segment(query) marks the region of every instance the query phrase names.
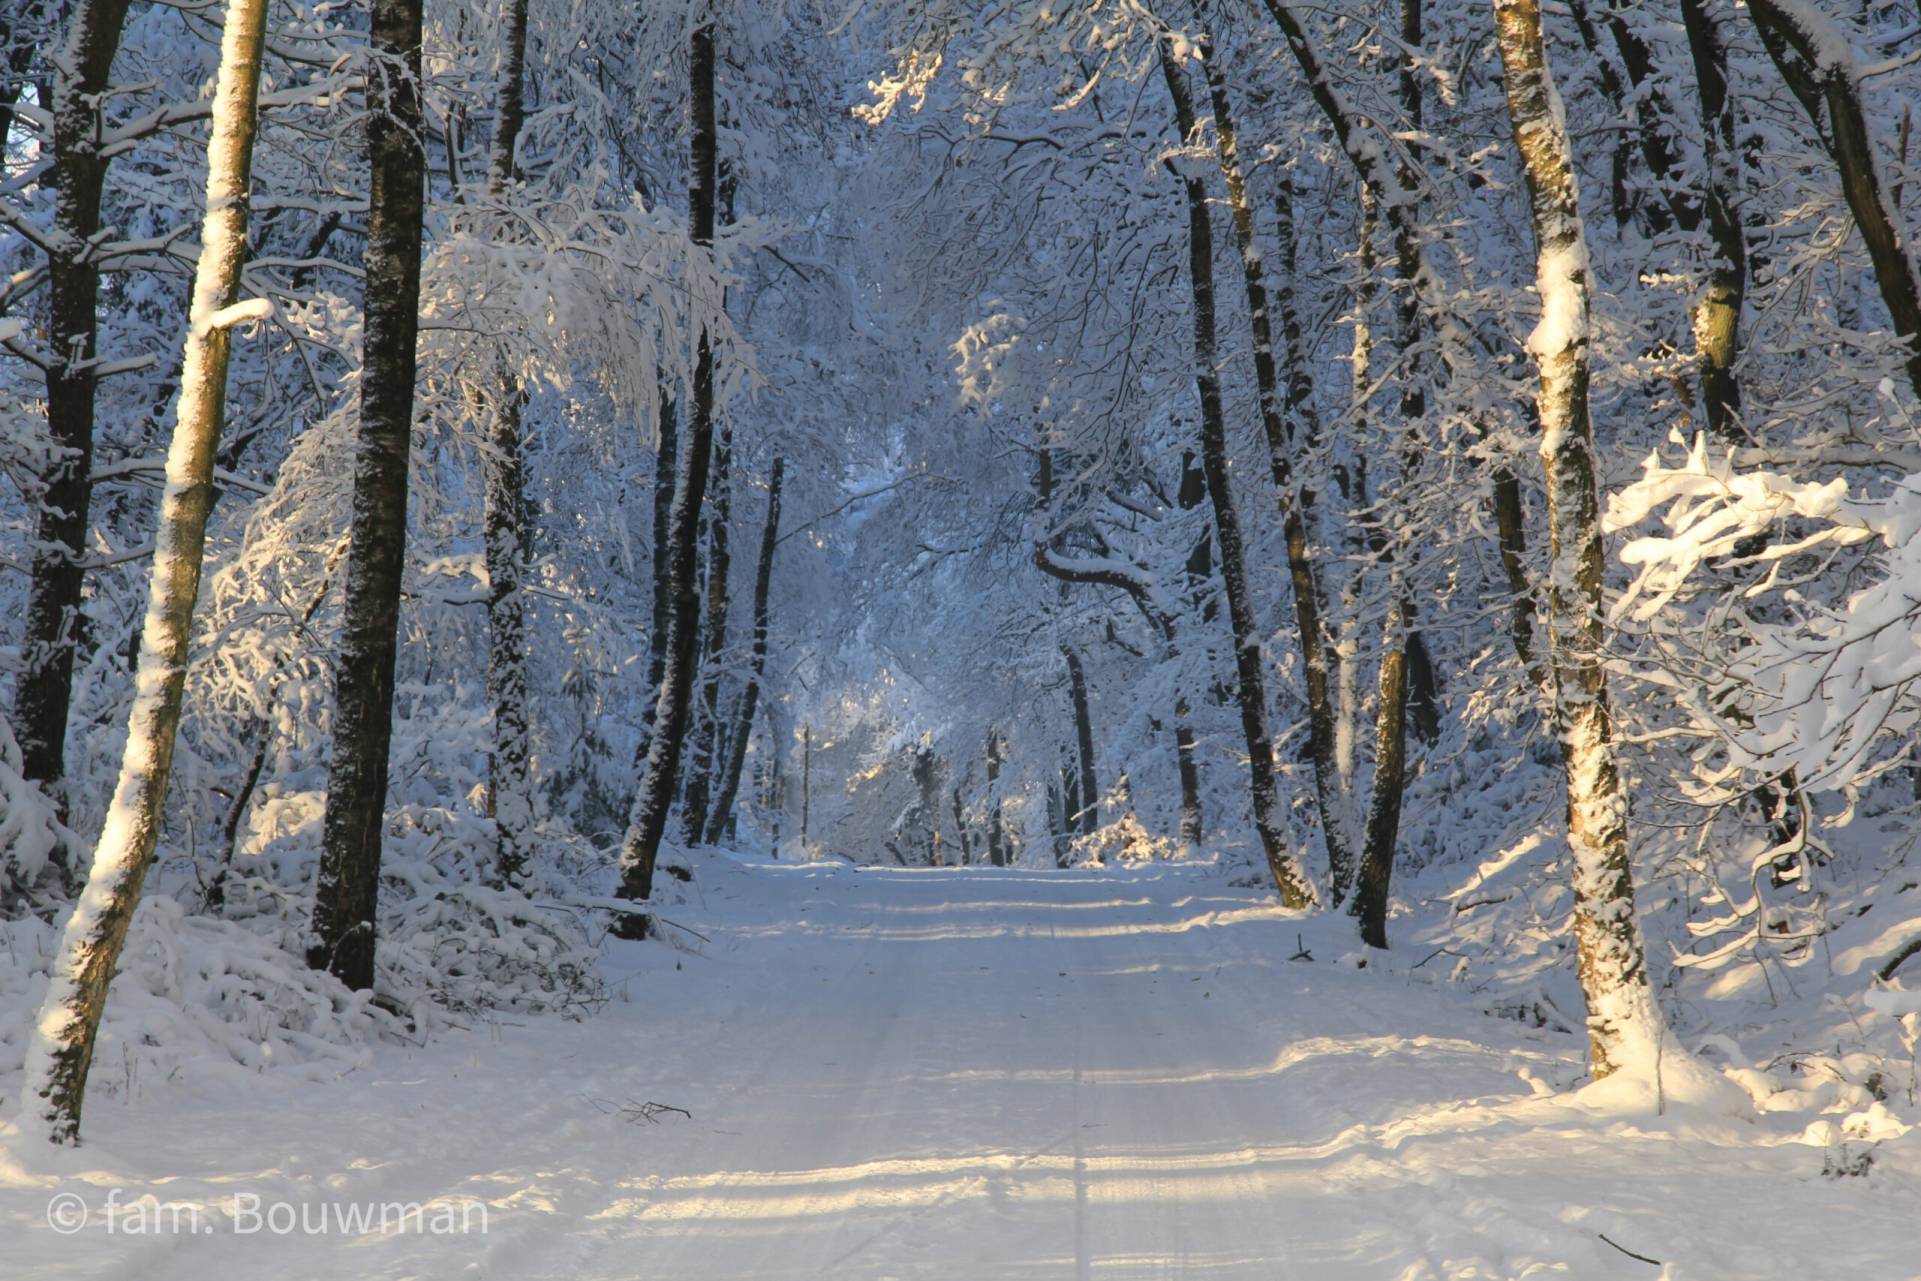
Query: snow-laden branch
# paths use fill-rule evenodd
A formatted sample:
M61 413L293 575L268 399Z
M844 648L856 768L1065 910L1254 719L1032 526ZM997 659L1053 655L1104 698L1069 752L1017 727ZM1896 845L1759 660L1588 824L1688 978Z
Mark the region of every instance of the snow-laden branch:
M1607 527L1624 531L1657 515L1666 532L1634 539L1620 553L1637 575L1611 612L1616 619L1653 620L1698 571L1717 562L1769 566L1769 574L1741 594L1748 599L1772 591L1785 558L1820 547L1860 545L1873 553L1872 582L1833 606L1820 605L1784 592L1794 612L1786 621L1745 618L1747 643L1724 657L1717 687L1685 701L1689 714L1727 742L1731 766L1768 779L1794 769L1802 786L1815 791L1844 789L1874 771L1877 747L1908 735L1921 720L1921 593L1921 476L1907 475L1880 498L1854 492L1842 478L1814 484L1768 470L1739 473L1698 440L1680 466L1666 467L1656 455L1644 463L1643 476L1609 502ZM1791 519L1798 526L1782 538L1781 523Z

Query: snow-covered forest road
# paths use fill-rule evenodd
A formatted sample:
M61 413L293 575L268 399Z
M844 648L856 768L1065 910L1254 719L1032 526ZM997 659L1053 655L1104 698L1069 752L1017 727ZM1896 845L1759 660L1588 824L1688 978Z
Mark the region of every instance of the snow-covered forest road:
M1533 1097L1581 1071L1576 1038L1483 1016L1466 993L1337 963L1348 933L1339 916L1299 924L1210 869L1054 872L730 865L717 859L673 917L709 937L675 962L660 944L611 944L610 974L631 973L622 998L583 1023L544 1019L378 1050L371 1065L338 1081L302 1086L282 1074L140 1084L137 1105L102 1099L89 1110L90 1143L74 1153L33 1148L34 1169L5 1170L1 1225L13 1277L544 1277L730 1281L781 1278L1259 1278L1263 1279L1912 1277L1913 1171L1878 1167L1873 1180L1821 1178L1823 1150L1761 1122L1706 1117L1613 1119L1568 1095ZM464 1235L240 1232L228 1209L236 1193L299 1206L474 1199L488 1203L487 1230ZM101 1222L111 1188L206 1208L198 1230L139 1237ZM94 1222L68 1237L44 1225L46 1198L62 1190L84 1198ZM687 1110L647 1121L623 1112L651 1102ZM1601 1234L1667 1269L1618 1253ZM1303 935L1313 961L1290 959Z

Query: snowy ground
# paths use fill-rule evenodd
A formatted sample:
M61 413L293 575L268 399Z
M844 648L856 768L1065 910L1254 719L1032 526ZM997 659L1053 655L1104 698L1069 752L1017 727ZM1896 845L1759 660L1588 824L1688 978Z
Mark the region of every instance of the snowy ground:
M1832 1149L1802 1141L1808 1117L1613 1116L1558 1089L1580 1075L1576 1038L1487 1017L1458 990L1337 963L1349 947L1343 918L1297 923L1209 869L1161 866L1134 872L921 871L715 864L676 919L710 937L678 960L660 945L613 944L608 967L625 996L583 1024L548 1018L376 1050L372 1066L318 1086L271 1073L152 1083L89 1108L85 1149L56 1154L8 1132L0 1149L0 1272L11 1278L657 1278L663 1281L780 1278L1221 1278L1396 1281L1448 1278L1909 1278L1920 1276L1921 1165L1913 1135L1880 1146L1869 1177L1824 1177ZM486 1231L427 1232L431 1217L385 1232L278 1233L252 1215L435 1200L486 1205ZM89 1221L70 1235L48 1226L49 1198L70 1193ZM147 1194L182 1211L106 1213ZM648 1121L624 1113L651 1101L687 1110ZM1314 960L1290 960L1302 937Z

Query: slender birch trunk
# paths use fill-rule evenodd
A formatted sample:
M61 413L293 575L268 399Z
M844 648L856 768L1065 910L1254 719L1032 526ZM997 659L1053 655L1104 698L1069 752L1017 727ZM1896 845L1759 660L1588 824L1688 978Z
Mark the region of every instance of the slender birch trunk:
M1177 173L1184 187L1188 222L1189 273L1193 299L1194 375L1201 406L1201 458L1214 511L1221 575L1228 603L1239 688L1239 706L1248 755L1255 826L1283 904L1294 909L1313 905L1315 893L1285 845L1281 830L1272 741L1268 728L1263 660L1228 461L1224 408L1218 378L1212 232L1202 179ZM1184 73L1174 62L1163 41L1159 54L1161 70L1184 138L1192 136L1194 112Z
M1545 57L1539 0L1493 0L1509 113L1529 192L1543 318L1527 342L1539 370L1538 406L1544 432L1541 449L1546 474L1552 565L1548 586L1549 653L1554 679L1554 710L1564 755L1578 974L1588 1005L1591 1071L1597 1079L1629 1065L1659 1043L1660 1017L1648 980L1629 861L1627 800L1615 747L1603 655L1604 564L1595 446L1589 410L1589 267L1573 162L1558 95Z
M421 58L422 0L372 0L371 48L378 60L368 76L367 139L371 172L367 241L363 262L366 295L359 428L355 455L350 547L344 589L344 634L337 664L335 745L330 765L309 964L332 973L351 988L370 989L374 983L375 919L389 766L398 619L406 541L409 453L414 406L425 161L422 151Z
M769 644L770 619L769 602L772 568L779 539L778 530L784 474L784 459L776 456L771 467L768 492L768 506L757 562L753 607L754 613L753 649L747 684L742 692L727 755L706 836L709 845L718 842L732 814L764 676Z
M267 0L229 0L222 40L208 151L207 209L185 343L176 424L169 450L133 701L121 771L84 891L67 923L27 1059L24 1110L54 1143L76 1144L89 1071L107 994L158 841L180 716L194 609L200 581L215 454L223 425L232 324L267 314L264 305L236 306L247 249L251 168Z
M699 335L686 442L679 457L673 501L669 512L668 577L670 604L666 656L645 767L622 851L620 897L641 902L650 897L658 849L668 823L692 699L700 623L696 565L699 514L710 470L714 407L714 370L710 338L704 327ZM709 21L691 34L689 71L691 138L689 209L691 239L697 247L712 248L716 215L715 27ZM624 937L644 936L649 923L644 916L624 916L618 930Z

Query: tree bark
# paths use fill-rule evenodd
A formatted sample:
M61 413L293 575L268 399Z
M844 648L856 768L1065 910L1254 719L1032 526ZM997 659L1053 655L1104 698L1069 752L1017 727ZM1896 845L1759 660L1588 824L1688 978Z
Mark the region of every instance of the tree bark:
M1627 802L1613 736L1604 658L1604 567L1595 446L1589 410L1588 265L1573 162L1558 97L1545 57L1539 0L1493 0L1509 114L1528 185L1543 318L1527 343L1539 369L1538 399L1548 500L1552 566L1548 587L1550 660L1554 676L1554 712L1564 755L1578 973L1588 1007L1591 1071L1601 1079L1659 1042L1660 1018L1648 981L1629 862Z
M1240 523L1231 486L1224 411L1218 377L1212 235L1204 183L1197 177L1182 176L1188 219L1189 276L1193 297L1194 375L1201 406L1201 458L1213 507L1221 574L1228 605L1239 686L1240 713L1248 753L1255 826L1283 904L1294 909L1312 905L1315 893L1285 846L1280 819L1257 619L1248 585ZM1194 113L1184 75L1162 43L1159 63L1184 137L1192 136Z
M653 589L647 689L649 696L643 711L642 730L635 766L644 769L667 660L672 603L669 572L673 498L679 466L678 405L663 379L658 398L658 436L653 483L652 532Z
M1857 62L1844 32L1810 5L1784 5L1775 0L1753 0L1747 7L1770 55L1825 144L1840 173L1844 196L1866 245L1884 303L1906 350L1905 367L1914 393L1921 397L1921 275L1904 237L1901 221L1887 197L1864 111Z
M344 634L337 665L335 745L330 765L309 964L327 970L349 987L366 990L374 985L375 919L391 743L396 639L406 543L409 452L414 400L425 163L420 92L422 0L372 0L371 48L379 63L368 76L366 125L371 174L367 240L363 263L366 286L360 416L354 471L350 548L345 581Z
M101 229L101 198L108 161L98 147L100 96L105 93L128 11L128 0L79 0L63 52L55 60L52 105L53 162L46 183L55 190L52 235L48 255L49 356L45 374L48 430L57 453L43 477L15 702L14 727L22 754L22 774L48 792L63 823L69 814L64 755L84 573L82 566L90 511L95 417L99 272L92 242ZM69 852L57 848L52 856L64 877L72 876Z
M489 760L488 809L495 822L495 881L502 886L522 886L533 846L534 807L530 773L531 729L524 619L524 576L532 539L526 498L522 422L524 390L502 357L488 447L483 453L483 529L489 582L488 599L489 641L488 688L493 716L493 737ZM528 0L509 0L499 105L490 161L488 187L490 198L503 201L513 179L517 141L524 119L524 87Z
M1078 766L1077 788L1080 806L1073 816L1081 835L1091 835L1099 828L1100 800L1091 719L1090 700L1082 662L1078 653L1070 648L1062 648L1069 675L1070 693L1075 719Z
M1375 772L1365 824L1363 850L1355 887L1353 909L1364 944L1385 950L1388 946L1385 922L1403 798L1406 769L1405 734L1408 691L1405 592L1397 585L1389 605L1378 678Z
M730 592L731 552L729 539L731 514L732 456L731 431L723 425L717 436L714 464L714 490L709 527L704 624L702 628L703 672L690 755L683 814L684 841L691 847L704 839L720 721L721 662L726 646Z
M1263 265L1238 150L1238 140L1225 78L1205 37L1201 37L1201 59L1213 108L1217 154L1235 230L1249 314L1260 416L1282 522L1308 711L1309 751L1335 903L1343 897L1353 874L1353 853L1344 814L1351 801L1341 792L1335 756L1335 718L1331 700L1326 638L1323 629L1320 587L1303 514L1310 499L1294 475L1293 450L1313 447L1319 431L1305 370L1298 368L1300 321L1293 315L1291 283L1283 294L1282 327L1288 341L1289 373L1285 394L1278 374ZM1186 142L1192 143L1197 124L1191 106L1183 110L1177 95L1175 111ZM1284 213L1291 225L1291 207Z
M1390 137L1379 134L1372 138L1363 136L1374 131L1365 118L1351 115L1289 0L1264 0L1265 6L1278 25L1315 100L1342 149L1395 234L1397 250L1413 254L1411 278L1422 295L1438 284L1421 248L1415 216L1418 195L1408 184L1408 178L1388 163ZM1518 483L1505 462L1497 461L1491 465L1492 502L1501 539L1502 559L1513 595L1511 635L1523 666L1532 671L1536 664L1530 647L1534 592L1521 571L1518 553L1524 534Z
M622 851L620 897L641 902L650 897L658 849L668 823L692 699L700 624L696 560L699 511L708 480L714 416L714 370L710 338L704 327L699 336L687 441L681 453L670 515L668 578L671 602L665 662L645 768ZM690 40L690 232L696 246L712 248L716 209L715 28L710 21L696 28ZM624 937L645 934L647 920L627 915L619 928Z
M267 0L230 0L223 32L208 154L207 209L185 344L176 424L169 450L132 710L121 770L84 893L67 922L26 1064L25 1109L56 1143L77 1143L86 1083L108 991L160 834L179 720L211 498L213 465L224 420L232 324L265 311L235 308L247 251L250 178Z
M768 654L770 622L769 603L771 573L777 544L785 459L776 456L771 467L768 492L768 508L757 562L754 596L754 633L751 663L747 683L741 695L718 792L706 833L708 844L718 843L734 808Z
M990 863L994 866L1007 866L1008 852L1003 819L1002 802L999 786L1003 745L998 731L990 730L987 738L985 752L988 817L988 830L987 841Z
M1745 436L1740 420L1742 390L1733 368L1740 351L1740 318L1744 303L1748 269L1745 233L1740 215L1741 161L1736 131L1736 115L1729 93L1725 42L1717 19L1707 12L1705 0L1680 0L1700 98L1707 170L1704 205L1712 251L1706 287L1692 310L1697 366L1709 429L1716 437L1731 444L1742 442Z

